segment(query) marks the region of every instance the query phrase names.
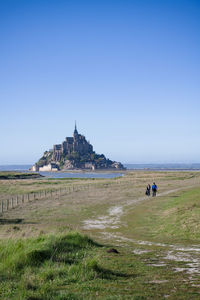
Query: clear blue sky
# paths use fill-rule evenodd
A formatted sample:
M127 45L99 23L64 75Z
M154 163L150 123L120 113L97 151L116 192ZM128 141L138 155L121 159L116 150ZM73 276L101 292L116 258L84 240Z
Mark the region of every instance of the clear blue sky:
M111 159L128 163L167 162L200 162L200 1L166 0L111 1L41 0L4 0L0 0L0 101L1 107L0 130L0 164L12 164L33 163L39 159L44 151L52 148L53 144L62 142L66 136L71 136L74 128L74 121L77 120L78 129L93 145L97 153L103 153Z

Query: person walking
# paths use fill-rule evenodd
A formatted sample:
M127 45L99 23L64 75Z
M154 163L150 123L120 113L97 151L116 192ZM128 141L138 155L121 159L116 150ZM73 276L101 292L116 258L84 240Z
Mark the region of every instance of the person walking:
M157 186L155 182L154 182L152 186L152 196L155 197L157 192Z
M146 195L149 196L150 196L151 187L149 183L146 188Z

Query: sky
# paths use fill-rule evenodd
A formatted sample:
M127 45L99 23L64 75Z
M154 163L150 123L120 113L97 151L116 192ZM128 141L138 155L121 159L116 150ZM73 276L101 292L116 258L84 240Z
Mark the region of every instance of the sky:
M200 162L200 1L190 0L131 0L100 1L40 0L0 0L0 106L1 110L0 125L0 164L33 164L41 157L44 151L52 148L53 144L61 143L68 136L72 136L76 119L79 133L83 134L92 144L97 153L104 153L108 158L125 163L135 163Z

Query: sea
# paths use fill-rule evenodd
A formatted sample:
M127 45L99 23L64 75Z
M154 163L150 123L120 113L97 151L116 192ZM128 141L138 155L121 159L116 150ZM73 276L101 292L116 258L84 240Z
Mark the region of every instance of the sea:
M48 178L109 178L114 178L123 176L123 173L119 172L94 172L38 172L42 175ZM0 171L9 171L26 172L30 172L29 169L33 166L31 165L0 165Z
M160 170L158 171L166 170L170 170L174 171L179 170L187 171L194 170L200 170L200 163L152 163L150 164L124 164L124 165L127 169L140 170Z
M170 171L189 171L200 170L200 163L164 163L166 164L159 163L155 164L151 163L153 164L124 164L125 167L129 170L146 170L165 171L163 170ZM123 172L117 172L64 172L40 172L40 174L46 177L51 178L114 178L118 177L123 176ZM32 165L0 165L0 171L9 171L28 172Z

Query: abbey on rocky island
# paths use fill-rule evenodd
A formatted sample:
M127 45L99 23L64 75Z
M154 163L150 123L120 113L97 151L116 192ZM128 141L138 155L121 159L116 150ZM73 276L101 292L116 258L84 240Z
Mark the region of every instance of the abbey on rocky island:
M95 170L98 169L117 169L121 170L126 168L119 162L112 161L108 159L102 154L96 154L93 150L93 146L86 140L85 136L78 133L76 124L75 122L75 127L73 137L66 137L65 141L60 144L54 145L52 150L45 151L43 155L35 165L30 169L33 171L53 171L64 170L87 169Z

